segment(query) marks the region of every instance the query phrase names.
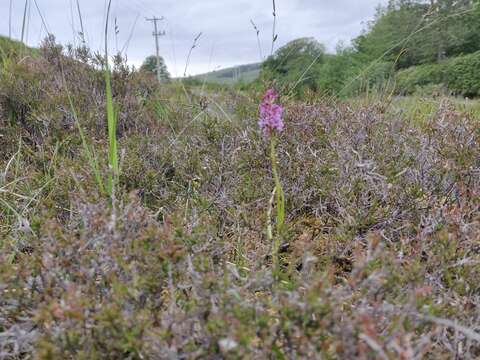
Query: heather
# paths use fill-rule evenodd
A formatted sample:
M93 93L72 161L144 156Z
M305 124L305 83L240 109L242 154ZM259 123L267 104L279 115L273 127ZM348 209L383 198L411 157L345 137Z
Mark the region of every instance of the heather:
M311 94L299 99L280 92L274 103L283 108L281 131L275 131L275 161L271 162L271 142L259 126L259 104L271 110L274 98L262 98L269 87L239 91L227 88L212 89L173 81L160 85L148 74L134 71L119 57L111 67L111 98L115 111L118 171L109 166L108 97L102 59L86 49L63 49L50 38L35 57L12 58L2 66L0 88L0 359L265 359L474 359L480 356L479 308L480 168L478 102L449 98L398 98L378 95L342 100ZM272 200L272 189L280 186L284 195L284 223L279 230L278 201ZM113 177L112 191L101 191L96 173L103 182ZM267 119L279 126L278 108ZM267 223L275 228L270 238Z

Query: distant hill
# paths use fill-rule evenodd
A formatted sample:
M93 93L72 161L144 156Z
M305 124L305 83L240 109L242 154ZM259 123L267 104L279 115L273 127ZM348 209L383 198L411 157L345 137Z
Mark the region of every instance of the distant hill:
M253 63L255 64L250 64L227 68L207 73L194 76L193 79L196 79L210 83L220 84L225 85L233 85L240 82L250 83L257 79L260 73L261 67L261 63Z

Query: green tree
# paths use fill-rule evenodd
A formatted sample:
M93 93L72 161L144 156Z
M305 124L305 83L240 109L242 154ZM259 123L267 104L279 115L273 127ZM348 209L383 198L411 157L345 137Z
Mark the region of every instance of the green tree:
M383 57L384 61L395 62L398 68L406 68L410 66L441 61L448 57L471 53L480 49L480 25L478 7L478 0L391 0L387 6L378 8L375 18L360 37L354 40L355 47L366 62Z
M358 52L358 56L366 63L372 61L381 59L389 62L395 62L399 68L405 68L423 62L424 55L420 50L421 39L419 33L415 34L416 31L420 29L424 16L428 10L428 5L419 3L415 1L401 0L391 1L387 7L379 7L374 20L368 24L367 28L362 35L354 40L354 45Z
M157 73L157 57L153 55L152 56L148 56L144 61L140 69L142 71L150 73L156 75ZM171 80L170 79L170 74L163 58L161 56L160 58L160 68L159 66L160 78L165 81Z
M262 67L262 77L267 80L271 81L273 80L282 86L288 86L298 84L296 89L300 90L305 87L313 90L317 90L317 80L320 74L320 67L325 59L325 50L324 46L312 38L301 38L290 42L276 51L274 55L269 57L264 63Z
M340 44L337 48L336 55L326 55L325 60L320 69L320 73L317 82L318 89L330 95L336 95L345 90L345 87L351 79L357 75L361 67L361 63L357 57L354 49L350 47L345 47Z
M426 22L429 27L423 40L428 47L432 47L432 58L435 57L437 61L441 61L448 57L475 52L480 49L480 20L478 11L478 7L473 0L430 0L430 5L429 12L426 17Z

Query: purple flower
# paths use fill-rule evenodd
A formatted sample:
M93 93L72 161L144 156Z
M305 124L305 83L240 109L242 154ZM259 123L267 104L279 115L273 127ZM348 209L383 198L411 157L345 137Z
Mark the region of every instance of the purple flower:
M266 138L269 138L273 132L279 132L283 131L284 127L283 116L283 106L274 103L278 98L278 96L273 89L268 89L259 108L260 118L259 123L258 123Z

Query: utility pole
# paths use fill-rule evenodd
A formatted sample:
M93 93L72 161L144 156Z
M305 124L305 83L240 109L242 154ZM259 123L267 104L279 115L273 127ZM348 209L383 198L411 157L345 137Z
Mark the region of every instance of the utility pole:
M160 65L159 43L159 38L160 36L164 36L166 34L165 31L159 32L158 29L158 22L164 20L164 17L159 18L155 17L151 18L148 18L145 20L153 22L154 26L154 30L153 35L155 37L156 49L156 54L157 64L156 68L157 78L158 82L161 82Z

